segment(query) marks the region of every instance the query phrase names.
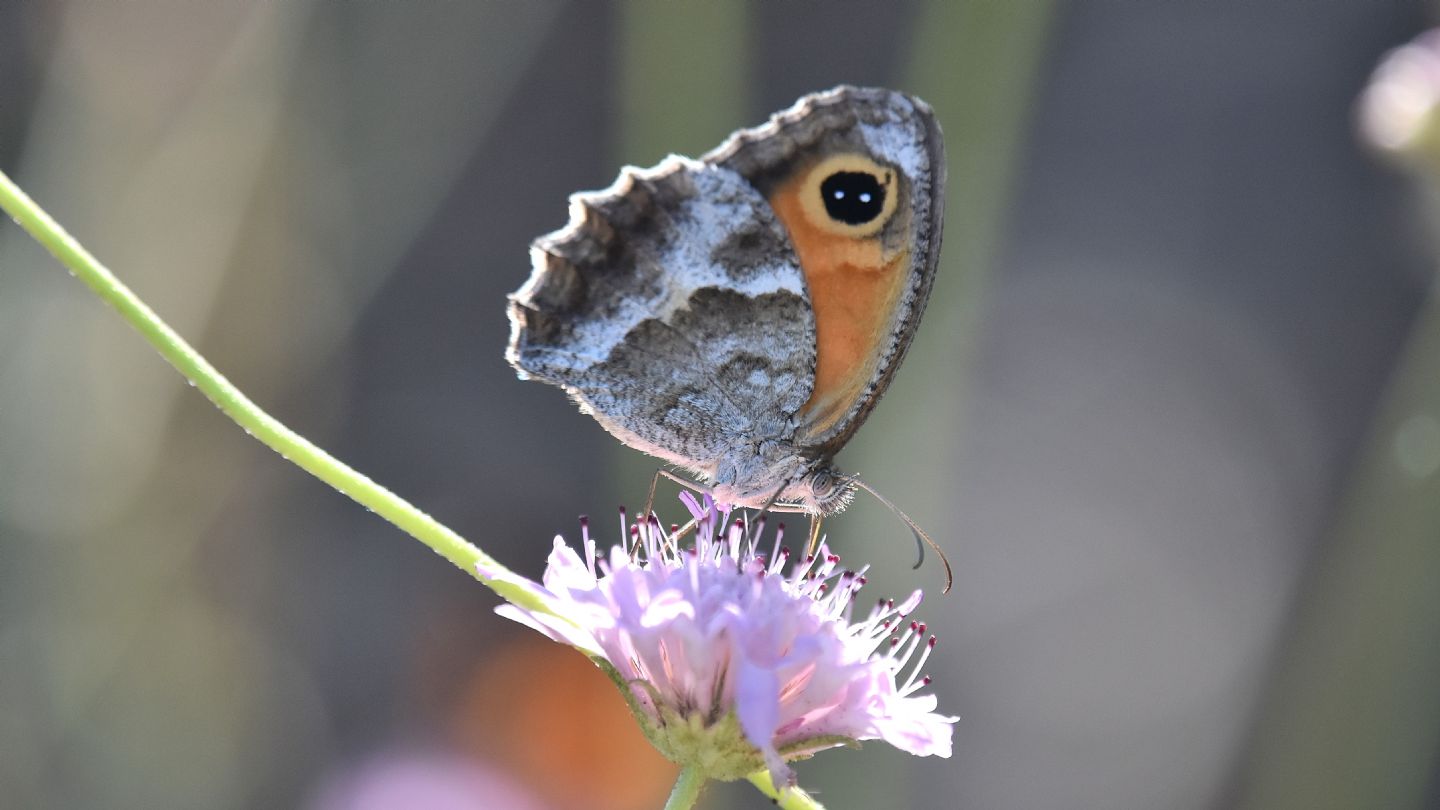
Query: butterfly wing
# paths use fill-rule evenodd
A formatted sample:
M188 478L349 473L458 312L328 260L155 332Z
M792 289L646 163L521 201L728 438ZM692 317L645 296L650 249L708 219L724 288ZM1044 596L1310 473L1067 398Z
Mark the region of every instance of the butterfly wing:
M785 228L805 276L817 329L816 368L812 394L793 415L798 427L796 442L807 452L823 459L832 456L854 434L889 384L913 338L933 282L940 247L945 177L944 149L940 129L929 107L914 97L884 89L843 87L805 97L761 127L740 131L702 159L740 174L765 197Z
M512 335L507 357L520 374L562 387L607 429L628 445L715 479L740 446L793 437L791 418L811 396L815 358L815 329L800 270L784 229L758 190L731 169L673 156L650 171L627 168L609 190L572 196L570 225L533 243L533 276L510 300Z

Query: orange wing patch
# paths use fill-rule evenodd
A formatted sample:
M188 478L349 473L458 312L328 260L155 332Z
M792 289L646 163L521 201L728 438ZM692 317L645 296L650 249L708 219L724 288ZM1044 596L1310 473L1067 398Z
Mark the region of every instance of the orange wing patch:
M799 171L774 189L769 198L770 205L788 232L809 288L816 326L816 374L813 395L800 411L802 433L821 435L844 418L874 376L884 344L893 329L893 317L908 277L910 246L903 242L887 251L884 236L901 206L898 173L859 154L835 154Z

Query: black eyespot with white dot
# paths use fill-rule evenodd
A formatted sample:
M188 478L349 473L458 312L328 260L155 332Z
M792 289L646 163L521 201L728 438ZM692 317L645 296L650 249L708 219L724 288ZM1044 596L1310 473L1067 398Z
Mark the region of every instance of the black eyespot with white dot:
M819 187L825 210L831 218L848 225L862 225L872 221L881 214L884 207L886 190L880 179L873 173L861 171L837 171L824 179Z

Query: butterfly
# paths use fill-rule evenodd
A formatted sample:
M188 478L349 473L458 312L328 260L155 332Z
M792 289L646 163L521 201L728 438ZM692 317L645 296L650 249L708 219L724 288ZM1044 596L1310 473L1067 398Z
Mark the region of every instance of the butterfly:
M626 167L608 189L571 195L569 225L533 241L531 277L508 301L512 333L506 357L520 375L559 386L622 443L695 473L718 502L759 508L784 507L822 517L843 510L862 481L837 469L833 458L858 430L890 383L916 332L935 276L941 239L945 162L941 131L930 107L914 97L892 90L843 86L803 97L759 127L740 130L697 160L672 155L651 169Z

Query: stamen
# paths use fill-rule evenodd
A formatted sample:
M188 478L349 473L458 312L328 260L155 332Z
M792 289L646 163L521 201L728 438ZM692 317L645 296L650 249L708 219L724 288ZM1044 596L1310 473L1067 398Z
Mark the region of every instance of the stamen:
M899 606L898 611L900 615L907 616L915 610L922 600L922 593L918 588Z
M791 554L790 550L786 547L782 546L778 546L767 573L774 575L782 575L784 567L788 564Z
M713 562L720 562L726 560L738 561L738 555L735 553L743 533L743 529L732 523L728 528L722 531L710 548L707 557Z
M905 641L903 653L896 648L892 648L891 656L894 661L894 668L897 672L903 668L920 643L922 636L914 633L915 626L912 622L911 628L896 641Z
M793 566L790 581L791 586L799 589L809 574L811 566L815 563L815 556L812 554L806 556L802 563Z
M907 695L919 689L929 685L930 680L929 676L925 676L920 684L916 684L916 676L920 673L935 647L937 643L936 636L931 636L926 644L923 652L913 668L910 676L898 690L900 694Z
M580 520L582 539L582 546L585 554L586 566L593 577L595 573L596 544L589 531L589 520L587 515L581 515Z

